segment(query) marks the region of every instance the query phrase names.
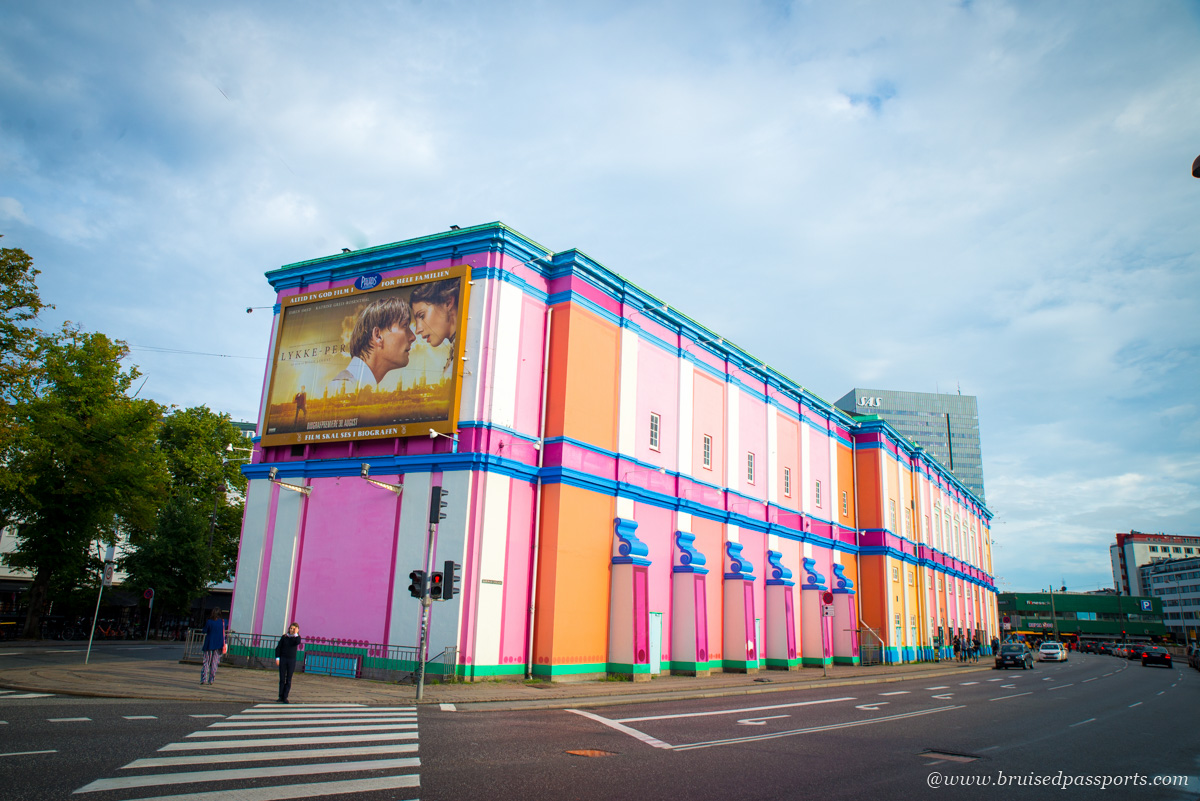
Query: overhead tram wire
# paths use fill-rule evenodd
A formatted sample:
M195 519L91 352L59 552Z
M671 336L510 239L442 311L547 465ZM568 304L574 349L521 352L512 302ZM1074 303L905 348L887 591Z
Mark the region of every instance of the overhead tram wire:
M259 357L201 352L179 349L151 346L128 345L129 350L139 350L158 353L189 355L195 355L224 358L245 359L262 361L266 361L266 357Z

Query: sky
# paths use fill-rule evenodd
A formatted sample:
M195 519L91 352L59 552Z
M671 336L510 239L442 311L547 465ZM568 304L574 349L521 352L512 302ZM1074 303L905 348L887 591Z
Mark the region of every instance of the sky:
M995 572L1000 590L1095 589L1113 584L1108 548L1118 530L1200 535L1200 182L1189 175L1200 146L1200 10L1198 2L655 2L211 2L200 4L132 2L5 3L0 21L0 246L24 248L39 266L45 329L67 320L126 341L146 380L143 395L180 408L203 404L243 421L257 418L271 318L272 291L262 274L283 264L500 220L554 251L577 248L831 402L855 386L978 395L987 502L994 514Z

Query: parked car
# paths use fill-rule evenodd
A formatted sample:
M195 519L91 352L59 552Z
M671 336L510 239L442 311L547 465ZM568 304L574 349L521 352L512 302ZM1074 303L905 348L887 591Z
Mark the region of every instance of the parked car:
M1043 642L1039 648L1038 661L1047 661L1064 662L1068 661L1067 651L1061 643L1055 642Z
M1188 665L1199 670L1200 670L1200 644L1194 644L1189 646L1186 652Z
M995 656L995 669L1004 669L1018 666L1024 669L1031 669L1033 665L1033 659L1029 651L1023 643L1005 643L1000 645L1000 650Z
M1173 667L1172 656L1166 648L1159 646L1148 646L1141 649L1140 658L1142 666L1146 666L1150 664L1163 664L1169 668Z

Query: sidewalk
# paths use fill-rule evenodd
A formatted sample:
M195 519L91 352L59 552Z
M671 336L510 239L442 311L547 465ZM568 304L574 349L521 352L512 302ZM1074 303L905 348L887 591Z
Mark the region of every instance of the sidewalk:
M975 663L944 662L863 667L831 665L827 679L820 669L808 668L797 672L763 671L757 674L718 674L704 678L664 675L647 682L594 681L567 683L492 681L425 685L423 704L454 704L459 711L483 711L588 707L645 702L756 694L822 687L884 683L923 678L931 679L992 669L990 661ZM278 683L276 671L221 666L213 686L199 685L200 666L169 661L131 661L90 664L43 666L0 670L0 687L14 690L94 697L200 702L267 703L276 700ZM349 703L388 705L416 703L414 686L296 673L289 699L294 703Z

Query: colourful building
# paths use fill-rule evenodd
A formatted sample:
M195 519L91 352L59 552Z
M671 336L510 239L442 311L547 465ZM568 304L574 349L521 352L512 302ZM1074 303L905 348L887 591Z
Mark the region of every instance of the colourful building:
M955 634L998 635L987 508L958 479L879 417L852 417L574 249L553 253L498 222L286 266L267 274L279 300L249 486L231 619L235 632L275 634L297 619L305 634L411 646L418 640L419 604L407 591L410 570L451 560L462 564L462 594L432 606L431 652L457 647L457 672L469 678L527 674L563 679L618 673L641 679L666 671L691 675L857 662L870 646L889 662L928 659ZM446 490L445 520L430 526L431 488Z

